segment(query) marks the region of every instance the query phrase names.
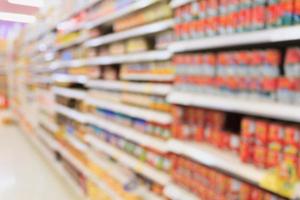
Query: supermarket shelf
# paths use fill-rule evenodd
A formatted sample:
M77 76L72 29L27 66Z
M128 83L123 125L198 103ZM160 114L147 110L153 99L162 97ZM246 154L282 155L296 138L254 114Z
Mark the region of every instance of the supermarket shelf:
M172 0L170 4L172 8L176 8L189 3L192 2L196 1L194 0Z
M169 124L172 122L172 118L170 114L152 110L148 109L131 106L115 102L105 101L106 100L96 99L91 97L87 97L86 99L86 103L97 107L113 111L114 112L120 113L134 117L146 120L147 121L155 122L163 124Z
M67 135L65 136L68 142L74 147L78 150L82 152L86 152L88 149L89 148L75 137L77 136Z
M51 80L55 82L70 83L74 83L85 84L87 82L88 78L86 76L82 75L77 75L61 74L53 74L51 79L53 79Z
M111 188L110 188L97 177L85 166L79 161L54 139L53 139L49 136L46 135L48 134L40 134L42 133L38 134L42 137L45 142L55 150L62 154L63 157L69 161L73 165L89 179L95 183L98 187L103 189L105 191L115 200L121 200L121 198L117 196L116 195ZM79 144L81 146L80 147L83 152L87 150L87 147L82 144L73 137L69 136L67 138L70 143L70 140L73 146L74 144L77 148ZM63 175L67 175L68 173L63 169L62 173ZM40 144L40 148L44 148L42 144Z
M32 82L35 83L40 83L49 84L53 82L51 81L53 81L51 77L45 76L40 76L36 78L34 78Z
M155 51L150 51L135 53L121 55L103 56L93 58L89 58L86 63L88 65L108 65L112 64L129 63L139 62L158 61L162 61L171 59L172 55L172 53L168 51L164 50L153 50Z
M194 194L175 184L168 184L164 189L164 194L169 198L172 200L200 200L199 197L195 196Z
M240 99L232 97L224 96L217 96L201 94L196 94L181 92L172 92L167 98L170 103L182 105L188 105L208 108L221 110L225 111L243 113L265 117L268 117L277 119L288 120L298 122L300 122L300 107L281 103L277 103L268 101L264 101L245 99Z
M46 26L47 27L43 30L41 30L37 33L32 35L25 39L25 44L27 44L33 41L38 39L44 35L52 31L56 28L59 23L69 19L75 15L85 10L102 1L103 0L95 0L88 3L87 3L81 7L76 9L70 13L69 13L65 16L63 16L61 20L57 21L50 25Z
M49 71L53 71L59 69L70 67L80 67L85 65L86 63L86 59L72 59L74 60L60 61L54 61L53 64L52 62L48 68Z
M84 192L80 187L69 174L59 162L55 159L54 154L52 156L52 154L39 140L36 136L25 133L26 134L24 134L27 138L39 151L42 155L44 159L48 161L50 165L66 182L66 184L70 186L76 193L81 199L85 199L87 200L87 198L84 193ZM57 148L57 144L54 140L54 139L43 137L47 134L43 134L38 132L39 136L43 135L42 139L50 146Z
M116 194L108 185L103 182L95 175L82 163L78 160L69 152L62 146L60 145L57 150L57 151L61 153L62 156L66 159L74 166L83 174L90 180L95 183L95 184L109 195L112 199L116 200L120 200L123 199L116 195Z
M47 134L43 129L39 128L36 132L37 136L41 138L52 150L56 150L58 148L58 144L49 134L48 136L48 132Z
M220 36L198 39L183 41L175 42L169 46L169 50L173 52L181 52L199 50L218 48L243 45L255 44L264 43L271 43L298 40L300 39L300 25L295 25L297 26L286 27L273 29L263 30L246 33L238 33L230 35Z
M162 81L169 82L174 80L175 75L171 74L167 75L151 74L134 74L130 75L124 75L120 78L124 80L141 81Z
M105 158L100 157L93 151L88 151L88 155L90 160L103 169L107 172L108 172L110 176L116 179L117 181L123 185L127 184L128 182L128 174L123 172L122 171L123 167L122 166L105 159ZM139 187L133 191L136 195L137 194L142 197L143 200L163 200L165 199L157 195L152 192L146 187L142 186L143 187Z
M186 156L192 159L208 166L223 170L246 180L254 184L258 184L264 177L266 173L264 170L259 169L247 164L241 162L239 158L236 154L226 151L221 150L209 145L205 144L198 144L190 142L183 142L175 140L171 140L168 144L169 150L172 152Z
M75 89L71 89L60 87L56 87L52 88L52 90L54 94L66 97L75 99L82 100L85 98L86 94L86 92L81 90Z
M159 1L157 0L141 0L137 1L134 1L136 2L122 9L112 13L105 16L99 17L99 19L89 22L88 21L84 27L84 28L89 29L99 26L103 24L111 22L124 16L134 12L145 8L153 4Z
M77 121L81 123L85 123L87 122L87 118L86 115L80 112L73 109L68 108L68 107L57 104L55 106L56 113L57 112L65 116Z
M120 162L121 163L132 169L138 173L143 175L156 182L162 185L166 185L170 182L170 178L167 174L152 167L147 164L140 161L133 157L114 147L100 140L96 137L91 135L86 135L85 140L100 151L104 152L104 153L109 155Z
M50 63L49 70L53 71L58 69L75 67L79 67L87 65L108 65L112 64L129 63L139 62L158 61L163 61L171 59L172 55L172 53L168 51L164 50L152 50L154 51L150 51L135 53L119 55L103 56L101 56L92 58L78 59L71 60L67 61L56 61L51 64Z
M63 44L57 46L52 50L55 51L59 51L73 46L78 45L82 43L91 38L91 36L87 35L83 35L85 36L80 37L77 39L73 41Z
M123 185L127 183L128 179L128 174L126 174L122 173L122 169L123 167L113 162L108 160L110 158L107 158L100 156L99 155L96 151L88 149L87 152L88 158L94 163L98 166L105 170L110 176L114 178L120 183Z
M121 91L127 91L131 92L148 94L161 95L166 95L170 92L172 87L171 84L147 83L138 83L119 81L112 81L106 80L108 81L98 80L91 80L87 82L86 86L90 88L102 89L106 90Z
M127 39L133 37L134 37L151 34L159 32L173 27L173 20L169 19L170 20L165 20L145 25L135 28L131 29L127 31L119 32L107 35L106 35L93 39L90 40L83 44L87 47L94 47L114 42Z
M111 122L108 120L99 117L93 116L89 116L88 122L92 124L108 131L119 136L131 141L136 142L136 143L147 147L153 149L157 150L163 153L167 152L168 151L167 146L167 142L166 142L162 140L148 135L144 133L140 132L128 127Z
M39 119L39 122L53 133L56 133L59 129L57 125L52 119L48 119L44 116L41 116L40 114L38 121Z

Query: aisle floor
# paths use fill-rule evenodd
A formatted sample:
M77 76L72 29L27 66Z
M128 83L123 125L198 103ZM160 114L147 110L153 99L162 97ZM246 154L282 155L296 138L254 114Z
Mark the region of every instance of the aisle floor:
M42 156L26 138L17 127L7 127L0 124L0 199L3 200L77 200L78 198L59 175L49 166L47 161Z

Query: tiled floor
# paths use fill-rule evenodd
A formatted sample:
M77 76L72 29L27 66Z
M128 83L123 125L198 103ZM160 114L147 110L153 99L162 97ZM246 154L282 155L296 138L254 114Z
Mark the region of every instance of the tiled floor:
M66 184L56 173L41 156L28 140L24 137L19 129L15 127L5 127L0 124L0 200L78 200L78 198L69 187L64 184Z

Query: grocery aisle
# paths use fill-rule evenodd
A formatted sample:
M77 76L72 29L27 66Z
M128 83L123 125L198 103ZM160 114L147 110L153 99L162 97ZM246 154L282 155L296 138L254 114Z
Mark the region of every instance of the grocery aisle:
M5 127L0 124L0 199L11 200L64 200L77 200L76 196L68 186L64 185L64 181L56 174L38 152L34 148L17 127Z

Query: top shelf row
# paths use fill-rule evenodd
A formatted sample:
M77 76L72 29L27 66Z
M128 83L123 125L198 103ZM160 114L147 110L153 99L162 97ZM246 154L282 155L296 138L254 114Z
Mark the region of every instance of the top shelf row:
M84 29L91 29L104 24L109 23L113 21L129 14L145 8L154 4L155 3L159 2L159 0L138 0L140 1L135 1L129 5L121 9L117 12L114 12L110 14L96 19L91 21L79 23L77 26L67 30L67 32L71 32L78 31ZM81 8L74 11L66 17L64 17L58 22L52 24L36 34L31 35L25 42L26 43L32 42L42 37L48 33L51 32L57 28L57 25L86 10L89 9L96 4L101 2L103 0L95 0L93 1L88 3L84 6L81 7Z

